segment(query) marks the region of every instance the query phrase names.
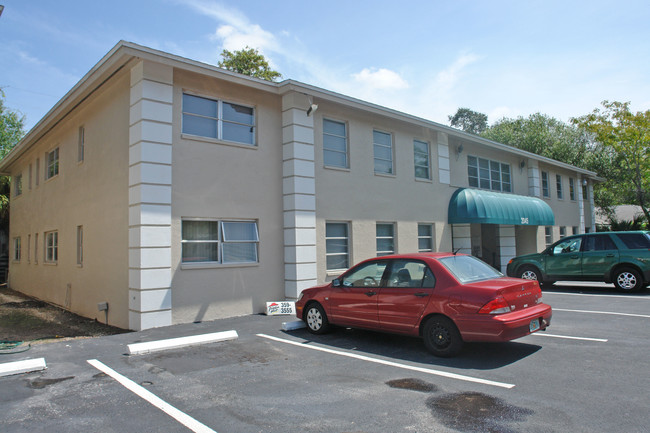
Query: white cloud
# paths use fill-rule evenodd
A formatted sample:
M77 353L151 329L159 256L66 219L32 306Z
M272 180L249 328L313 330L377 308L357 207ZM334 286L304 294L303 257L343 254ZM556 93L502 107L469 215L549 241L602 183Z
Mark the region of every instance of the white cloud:
M361 72L352 75L355 81L373 89L390 90L396 90L405 89L409 87L408 83L396 72L383 68L378 69L374 68L370 69L365 67Z
M435 84L438 89L448 91L452 89L459 81L466 67L479 60L479 57L473 54L469 53L467 54L462 54L449 66L445 69L439 72L436 77Z

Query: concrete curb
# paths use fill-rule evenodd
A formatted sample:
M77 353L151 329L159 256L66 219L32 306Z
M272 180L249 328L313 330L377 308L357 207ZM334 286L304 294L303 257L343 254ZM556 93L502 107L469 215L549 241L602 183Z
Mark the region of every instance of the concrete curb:
M27 360L4 363L0 364L0 377L30 372L38 371L46 369L46 363L44 358L38 358L36 359L31 359Z
M206 334L155 341L150 342L136 343L128 345L129 355L144 354L159 351L179 348L197 345L224 341L237 339L238 335L235 330Z

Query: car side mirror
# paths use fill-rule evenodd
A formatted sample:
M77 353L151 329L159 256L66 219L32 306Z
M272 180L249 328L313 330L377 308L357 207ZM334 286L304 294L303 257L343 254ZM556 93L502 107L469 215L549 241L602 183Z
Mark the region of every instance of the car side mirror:
M332 281L332 286L335 287L339 287L341 286L341 282L340 279L337 278Z

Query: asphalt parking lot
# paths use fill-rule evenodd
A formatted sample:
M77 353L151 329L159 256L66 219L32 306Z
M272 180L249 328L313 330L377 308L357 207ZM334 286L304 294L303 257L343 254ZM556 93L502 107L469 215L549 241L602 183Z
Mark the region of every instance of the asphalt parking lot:
M596 286L576 288L561 286L544 291L544 301L554 308L552 326L546 331L504 344L467 344L458 358L441 359L430 356L419 339L342 328L324 336L313 336L304 329L282 332L282 322L295 320L289 316L251 316L89 339L39 345L26 352L1 356L0 363L42 358L47 362L46 370L0 377L0 432L188 432L610 432L647 432L650 421L648 406L650 343L650 292L623 296ZM236 330L238 339L138 355L128 355L128 345L177 337L227 331Z

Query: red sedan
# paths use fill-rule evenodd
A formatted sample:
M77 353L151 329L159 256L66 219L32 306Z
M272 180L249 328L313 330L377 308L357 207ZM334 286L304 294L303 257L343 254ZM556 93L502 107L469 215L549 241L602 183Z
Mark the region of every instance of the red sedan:
M422 337L428 350L440 357L454 356L460 351L464 342L502 342L519 338L549 326L552 314L551 306L542 303L541 291L537 281L506 277L477 258L468 255L447 253L420 253L378 257L361 262L328 284L303 290L296 304L296 316L306 322L308 330L315 334L325 333L334 325L418 336Z

